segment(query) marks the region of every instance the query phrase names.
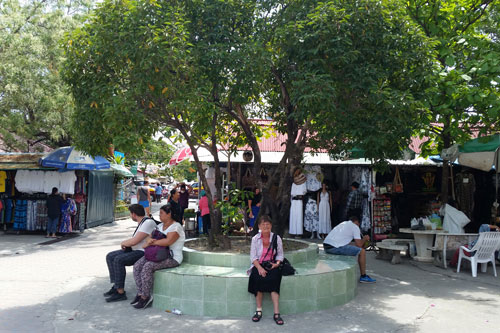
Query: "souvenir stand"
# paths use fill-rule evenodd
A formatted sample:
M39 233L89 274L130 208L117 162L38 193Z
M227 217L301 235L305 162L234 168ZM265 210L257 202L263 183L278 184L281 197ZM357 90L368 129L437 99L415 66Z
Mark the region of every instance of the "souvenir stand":
M11 230L17 232L45 231L47 223L47 209L46 200L53 187L57 187L67 197L63 206L64 210L57 231L61 233L67 233L85 227L85 218L86 182L84 173L80 171L72 171L65 173L61 173L52 168L48 168L38 165L39 158L43 157L43 154L12 154L0 154L0 223L3 230Z

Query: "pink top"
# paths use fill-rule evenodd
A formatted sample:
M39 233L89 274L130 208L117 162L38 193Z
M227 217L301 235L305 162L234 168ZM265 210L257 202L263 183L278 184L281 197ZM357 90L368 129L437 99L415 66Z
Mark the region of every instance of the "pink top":
M261 263L265 261L271 261L273 256L273 251L267 247L268 248L264 248L264 246L262 246L262 253L260 259L259 258L259 263ZM269 249L269 251L267 250Z
M209 209L208 200L207 196L204 196L200 198L199 203L199 208L201 212L201 216L204 216L210 213Z

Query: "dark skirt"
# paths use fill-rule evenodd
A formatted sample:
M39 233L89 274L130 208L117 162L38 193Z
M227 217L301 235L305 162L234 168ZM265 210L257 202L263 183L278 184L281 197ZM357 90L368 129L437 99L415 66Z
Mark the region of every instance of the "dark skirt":
M259 292L275 292L280 293L280 287L282 276L281 270L278 268L273 269L267 272L266 277L260 276L256 267L254 266L251 271L250 278L249 276L248 292L249 292L255 295Z

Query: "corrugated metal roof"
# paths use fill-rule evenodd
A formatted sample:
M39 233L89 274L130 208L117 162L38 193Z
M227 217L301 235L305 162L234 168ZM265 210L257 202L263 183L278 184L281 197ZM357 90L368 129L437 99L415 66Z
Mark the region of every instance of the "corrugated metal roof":
M39 159L45 155L44 153L0 153L0 170L5 170L28 169L38 169L55 170L52 168L47 168L41 167L38 163Z
M276 133L278 132L271 130L268 137L264 137L258 138L258 142L259 146L261 152L285 152L286 146L287 134ZM420 145L428 140L427 136L421 139L417 137L412 137L412 141L409 146L409 148L419 155L421 151ZM255 122L259 124L264 127L272 127L272 120L256 120ZM251 146L244 146L237 149L239 151L251 150ZM306 147L304 152L311 152L312 148ZM321 150L318 152L328 152L325 150Z

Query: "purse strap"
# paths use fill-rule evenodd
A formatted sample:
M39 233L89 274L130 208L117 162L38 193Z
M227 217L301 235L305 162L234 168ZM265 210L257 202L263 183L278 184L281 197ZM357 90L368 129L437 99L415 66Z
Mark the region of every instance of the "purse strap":
M274 262L277 254L277 235L275 234L273 234L272 242L271 242L273 254L273 260Z

